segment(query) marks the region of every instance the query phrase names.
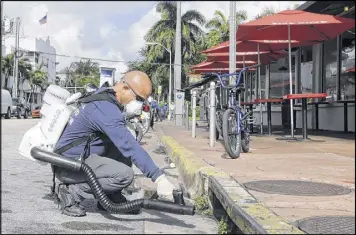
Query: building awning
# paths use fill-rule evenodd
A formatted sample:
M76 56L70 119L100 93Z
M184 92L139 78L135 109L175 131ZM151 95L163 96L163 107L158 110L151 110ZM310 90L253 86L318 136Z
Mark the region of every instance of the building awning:
M335 15L339 15L339 14L344 12L345 7L348 7L349 11L351 8L355 6L355 5L354 1L307 1L298 7L297 10L301 10L309 12L324 14Z

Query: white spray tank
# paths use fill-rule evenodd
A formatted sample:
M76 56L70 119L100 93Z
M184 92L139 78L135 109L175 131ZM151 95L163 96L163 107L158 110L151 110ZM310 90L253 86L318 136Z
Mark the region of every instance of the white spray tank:
M67 103L72 102L76 100L81 97L81 93L77 93L71 96L69 92L65 89L56 85L50 85L47 89L44 96L43 101L43 105L41 109L42 118L40 122L35 126L26 132L21 142L19 147L19 151L21 155L37 162L30 154L31 149L36 146L48 151L52 152L61 135L69 120L71 115L76 108L76 105L67 105Z

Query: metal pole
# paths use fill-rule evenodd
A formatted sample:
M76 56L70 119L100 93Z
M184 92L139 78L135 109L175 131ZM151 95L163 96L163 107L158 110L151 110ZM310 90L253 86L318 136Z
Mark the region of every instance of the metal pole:
M196 136L196 91L193 91L192 98L192 138L195 138Z
M215 94L215 82L211 82L210 85L210 116L209 121L210 121L209 125L210 129L210 144L209 142L210 147L214 147L216 138L216 131L215 122L216 113Z
M18 58L17 58L19 47L19 33L20 23L20 19L18 16L16 19L16 30L15 43L14 58L13 75L13 80L12 93L12 97L15 98L17 97L18 76Z
M293 94L292 83L292 64L291 47L290 29L290 25L288 25L288 36L289 54L289 65L290 87L290 94ZM293 109L294 111L293 105L293 101L294 100L290 99L290 107L291 125L291 136L293 139L294 135L294 116Z
M230 31L229 38L230 42L229 49L229 71L230 73L234 73L236 70L236 2L234 1L230 1ZM230 85L234 84L235 80L235 76L231 76L230 79Z
M181 88L181 70L182 72L181 63L181 33L181 2L177 1L176 31L175 55L174 68L174 70L175 90L180 90ZM175 124L178 126L182 126L182 112L183 108L182 106L182 102L179 102L180 104L177 103L177 98L175 94Z
M1 57L3 54L2 48L3 42L2 37L5 33L5 29L3 27L3 1L1 1ZM4 53L5 55L5 52Z
M262 99L261 78L261 70L259 65L258 68L258 95L259 99ZM260 133L263 134L263 117L262 104L261 102L259 106L260 108ZM257 43L258 55L258 64L260 64L260 47L259 43Z
M244 71L243 74L243 79L245 91L244 92L244 103L248 102L247 101L247 82L246 75L246 71ZM243 67L245 67L245 55L243 55ZM244 105L244 110L246 110L246 105Z
M189 130L189 107L188 102L184 102L184 126L186 130Z
M249 73L248 71L250 83L250 95L249 102L252 102L253 98L253 73L251 70Z
M170 56L170 70L169 85L169 96L168 100L169 104L167 105L171 105L172 89L172 56L171 51L168 51Z

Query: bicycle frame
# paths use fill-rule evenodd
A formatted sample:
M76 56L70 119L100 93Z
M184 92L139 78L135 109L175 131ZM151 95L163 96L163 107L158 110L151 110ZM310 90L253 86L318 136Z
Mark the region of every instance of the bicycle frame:
M241 77L242 73L247 70L251 68L259 66L261 64L256 64L256 65L245 67L239 72L232 73L228 74L223 74L219 75L218 73L209 73L205 75L214 75L219 78L219 82L222 88L232 88L229 93L229 97L228 101L229 105L229 108L233 109L236 115L237 130L236 131L238 135L242 132L240 131L245 131L243 125L243 120L242 120L246 115L241 111L241 107L237 104L236 103L235 96L236 98L236 93L235 89L240 85ZM238 78L235 82L235 83L232 87L226 86L224 84L222 77L228 77L233 76L238 74Z

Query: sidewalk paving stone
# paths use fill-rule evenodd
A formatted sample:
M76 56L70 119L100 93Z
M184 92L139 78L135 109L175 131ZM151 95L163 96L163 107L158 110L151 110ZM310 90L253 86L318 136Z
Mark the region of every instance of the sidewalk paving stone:
M172 122L163 122L156 125L161 138L173 138L177 145L182 146L192 154L192 160L196 158L206 163L206 166L210 166L227 174L241 184L258 180L296 180L335 184L351 189L351 193L345 195L331 196L302 196L271 194L248 190L256 199L275 213L291 223L295 223L300 219L312 216L331 216L336 215L355 216L355 141L319 136L309 135L313 139L322 140L326 142L295 142L277 141L275 136L252 137L251 149L250 153L242 153L238 159L232 159L226 154L222 141L218 140L214 147L209 147L209 134L204 127L197 127L195 140L191 136L191 132L186 130L182 127L176 127Z

